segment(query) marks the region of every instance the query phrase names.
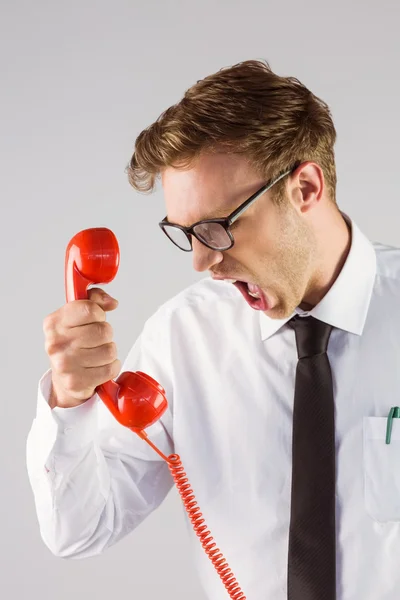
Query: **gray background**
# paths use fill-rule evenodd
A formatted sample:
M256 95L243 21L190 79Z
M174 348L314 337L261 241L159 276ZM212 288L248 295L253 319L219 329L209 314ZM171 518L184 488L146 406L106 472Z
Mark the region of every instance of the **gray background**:
M190 558L179 498L174 488L162 506L132 534L102 556L77 562L54 558L41 541L25 466L25 439L35 413L37 382L48 366L42 335L42 318L64 304L63 269L65 246L77 230L102 225L115 231L121 248L121 266L115 281L104 288L120 300L119 308L107 317L114 328L120 359L124 360L143 323L162 302L203 276L192 269L191 256L180 252L165 240L156 223L165 215L161 186L153 196L140 195L129 187L124 169L132 153L135 137L195 81L221 68L249 58L266 58L278 74L295 76L330 104L337 130L338 203L371 239L398 246L400 102L399 75L399 3L393 1L285 2L249 1L105 1L73 0L68 2L4 0L0 3L1 121L0 126L1 270L1 359L2 395L0 424L1 594L10 599L68 600L151 599L166 597L205 600Z

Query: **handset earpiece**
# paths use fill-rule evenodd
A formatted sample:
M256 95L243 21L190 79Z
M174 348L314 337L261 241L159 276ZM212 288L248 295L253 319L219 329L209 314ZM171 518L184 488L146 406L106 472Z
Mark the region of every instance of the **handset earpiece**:
M88 298L88 287L93 284L106 284L111 282L116 275L119 267L119 247L117 239L112 231L103 227L82 230L71 239L66 249L65 262L65 290L67 302ZM128 371L120 374L116 380L111 380L102 384L95 389L98 395L120 424L138 432L155 423L165 411L168 405L163 387L148 375L139 371L135 372Z

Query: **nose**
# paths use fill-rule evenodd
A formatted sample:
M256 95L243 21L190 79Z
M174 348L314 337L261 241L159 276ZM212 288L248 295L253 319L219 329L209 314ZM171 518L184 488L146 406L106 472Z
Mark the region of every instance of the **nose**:
M203 244L193 236L192 240L193 252L193 266L196 271L201 272L209 270L211 266L221 263L223 259L223 253L220 251L216 251L209 248Z

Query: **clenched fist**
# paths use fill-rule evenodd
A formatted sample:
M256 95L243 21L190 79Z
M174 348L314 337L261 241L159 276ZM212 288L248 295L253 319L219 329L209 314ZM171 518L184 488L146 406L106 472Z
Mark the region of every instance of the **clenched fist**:
M117 307L118 301L99 288L88 289L88 299L71 301L46 317L43 322L43 331L45 335L45 349L50 361L52 373L52 388L49 404L52 408L59 406L66 408L79 405L92 397L97 386L117 377L121 368L121 363L117 356L117 349L113 339L113 330L111 326L106 320L106 312L113 310Z

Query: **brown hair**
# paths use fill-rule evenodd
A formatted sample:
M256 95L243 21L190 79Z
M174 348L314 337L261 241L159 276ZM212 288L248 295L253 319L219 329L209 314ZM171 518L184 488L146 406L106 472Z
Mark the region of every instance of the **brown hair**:
M155 122L141 132L135 141L135 150L127 169L129 182L136 190L144 192L153 191L156 179L164 168L171 166L178 168L189 167L202 152L229 152L244 155L258 172L268 180L308 159L319 164L323 172L328 195L332 201L336 203L336 175L334 151L336 132L328 105L309 91L299 80L293 77L283 77L273 73L268 63L261 60L249 60L221 70L199 81L187 90L180 102L165 110ZM274 200L279 204L284 201L285 177L273 188Z

